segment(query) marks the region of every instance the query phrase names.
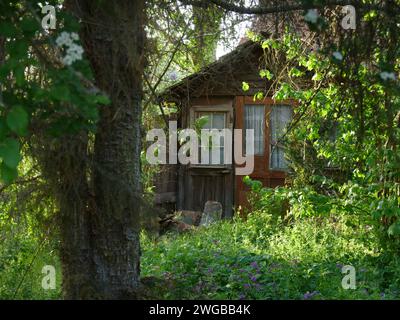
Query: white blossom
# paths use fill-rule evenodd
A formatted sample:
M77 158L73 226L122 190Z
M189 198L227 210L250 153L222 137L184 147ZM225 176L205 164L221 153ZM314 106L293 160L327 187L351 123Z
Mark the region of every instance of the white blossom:
M309 9L304 17L305 21L315 24L317 22L319 15L318 17L318 13L316 9Z
M74 61L72 57L67 55L68 56L63 57L62 60L63 64L67 65L71 65Z
M336 51L334 52L333 53L333 57L338 60L341 61L343 60L343 56L340 52Z
M63 31L56 40L56 44L65 51L65 55L62 59L62 62L66 65L70 65L74 62L82 59L83 49L82 47L74 42L75 41L79 40L79 38L78 34L74 32L70 33Z
M69 34L67 32L63 31L58 37L56 40L56 44L61 47L65 44L67 38L69 38Z
M76 32L72 32L71 35L71 37L72 39L77 41L78 39L79 41L79 36Z
M385 81L390 80L396 80L396 76L394 72L390 72L384 71L380 73L380 75L381 79Z

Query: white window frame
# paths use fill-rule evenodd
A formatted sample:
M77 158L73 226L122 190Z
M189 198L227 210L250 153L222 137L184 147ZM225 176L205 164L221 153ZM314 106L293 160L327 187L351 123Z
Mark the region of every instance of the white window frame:
M222 104L208 105L193 105L190 109L190 122L192 129L199 114L204 113L223 113L225 116L225 129L233 130L233 112L232 101ZM207 168L231 168L233 164L204 164L201 163L197 164L190 164L190 167L194 167L198 168L202 167ZM201 160L201 156L199 153L199 163ZM200 148L200 142L199 145Z

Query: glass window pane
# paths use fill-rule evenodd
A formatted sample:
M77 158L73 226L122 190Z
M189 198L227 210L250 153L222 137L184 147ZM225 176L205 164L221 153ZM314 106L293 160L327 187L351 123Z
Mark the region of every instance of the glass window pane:
M213 119L212 124L212 128L219 129L224 129L225 127L225 114L219 113L215 113L212 115Z
M271 139L270 143L271 147L270 164L271 169L287 169L287 163L284 157L284 150L281 144L280 140L284 134L287 124L291 121L293 112L291 106L279 105L273 105L270 116L270 133Z
M220 163L223 164L224 164L224 147L223 145L220 149Z
M203 127L201 128L206 129L211 129L212 127L212 115L211 113L201 112L202 113L198 113L197 119L202 118L206 118L207 120L207 121Z
M254 155L264 155L264 132L265 124L264 105L246 105L244 108L244 129L254 129ZM248 142L246 137L246 147L249 142ZM246 134L244 131L243 135L246 136Z
M205 144L202 141L200 144L200 164L224 164L224 137L222 136L213 143L210 131L210 137ZM226 127L226 114L221 112L200 112L195 115L197 119L201 117L207 117L208 119L207 123L203 127L203 129L216 129L221 130ZM208 152L209 156L208 161L201 156L201 150Z

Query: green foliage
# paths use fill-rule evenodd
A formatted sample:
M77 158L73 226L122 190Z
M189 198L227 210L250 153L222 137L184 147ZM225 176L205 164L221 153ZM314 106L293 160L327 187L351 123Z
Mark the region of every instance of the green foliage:
M8 127L18 135L23 136L27 134L28 119L28 115L24 108L21 106L17 105L17 106L12 107L6 118L6 120Z
M52 246L46 243L44 245L30 234L26 233L11 237L7 237L2 243L0 247L0 299L59 299L61 296L61 268L59 260ZM56 288L44 290L42 286L42 279L46 275L42 273L42 268L47 265L51 265L55 267L56 273Z
M248 83L246 82L242 82L242 90L246 92L247 91L251 88L250 87Z
M80 59L67 63L63 56L69 54L56 44L56 39L63 33L70 34L77 31L77 25L73 18L63 11L57 12L57 19L58 27L55 32L47 33L41 27L41 9L35 1L16 2L10 1L0 3L0 11L3 15L0 19L0 51L4 59L0 63L0 107L0 160L1 164L0 179L5 183L10 184L17 176L17 168L21 159L20 152L20 144L35 135L46 135L54 138L81 131L95 131L98 115L98 106L102 104L108 104L109 100L96 89L91 82L93 80L87 60ZM50 1L50 4L57 5L58 1Z
M0 282L0 299L59 299L61 296L61 266L56 252L57 244L56 240L49 241L48 238L41 233L37 223L39 219L40 215L35 216L27 214L23 217L11 217L7 212L7 205L3 204L0 207ZM42 279L46 275L42 273L42 268L47 265L54 266L56 271L56 289L43 289L42 284Z
M171 235L155 240L142 233L143 252L142 263L142 277L153 276L160 277L168 283L165 289L155 293L159 298L172 299L387 299L399 298L399 259L377 249L377 240L373 233L366 233L363 226L356 221L345 217L302 218L290 223L286 223L264 211L253 211L245 221L238 218L231 222L224 221L192 233L181 235ZM356 270L357 290L346 290L341 287L343 265L353 265Z
M400 217L400 137L399 117L400 113L399 50L398 44L399 26L382 13L372 12L365 15L368 21L358 26L356 33L347 33L337 29L334 24L327 26L322 17L309 24L321 41L319 48L310 48L308 43L293 33L288 32L279 39L266 39L257 35L250 35L254 41L258 41L266 53L273 51L275 55L282 55L288 68L287 76L274 79L273 88L273 98L277 100L293 99L300 104L294 108L294 120L279 143L286 146L285 154L289 164L289 188L278 188L274 190L255 190L252 203L257 208L267 208L285 215L289 206L291 216L319 216L339 213L362 216L361 223L373 225L382 240L381 246L398 246L400 237L399 221ZM334 29L341 37L332 38L330 34ZM268 79L266 71L261 69L260 76ZM377 41L387 42L386 46L377 46ZM367 41L359 41L362 34L366 35ZM377 15L382 19L377 28ZM260 189L250 182L252 189Z

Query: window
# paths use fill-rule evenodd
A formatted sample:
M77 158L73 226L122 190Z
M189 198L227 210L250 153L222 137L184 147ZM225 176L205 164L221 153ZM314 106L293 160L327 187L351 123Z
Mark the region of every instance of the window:
M264 114L265 106L263 105L245 105L244 110L244 129L254 129L254 155L264 155L264 146L265 112ZM248 142L246 137L245 140L246 150L246 154L248 154L247 149ZM244 135L246 136L246 132Z
M287 169L287 163L284 157L284 149L280 141L284 135L287 124L291 121L292 117L292 107L285 105L273 105L271 109L270 118L270 169L274 169L283 170Z
M201 165L224 165L224 140L223 133L222 129L226 128L226 112L196 112L196 118L198 121L202 117L206 123L201 126L202 129L216 129L222 134L218 141L214 145L210 137L207 142L200 140L199 161ZM208 151L209 158L203 158L203 154L207 154Z

